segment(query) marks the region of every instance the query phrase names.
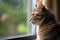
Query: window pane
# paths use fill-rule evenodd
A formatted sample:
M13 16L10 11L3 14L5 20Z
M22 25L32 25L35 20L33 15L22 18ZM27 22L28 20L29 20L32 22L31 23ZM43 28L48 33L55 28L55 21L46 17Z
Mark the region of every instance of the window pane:
M27 6L28 8L27 4L27 0L0 0L0 37L5 37L19 35L24 35L28 33L27 20Z

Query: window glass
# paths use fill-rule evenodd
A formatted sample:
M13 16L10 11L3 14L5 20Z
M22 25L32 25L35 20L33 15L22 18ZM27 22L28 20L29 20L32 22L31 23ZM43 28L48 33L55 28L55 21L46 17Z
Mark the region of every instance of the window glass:
M29 31L28 32L27 19L27 6L28 8L27 3L28 3L27 0L0 0L0 38L3 37L13 36L18 35L24 35L28 33Z
M31 15L32 11L35 7L36 1L34 0L0 0L0 38L9 37L20 36L30 34L35 35L35 31L36 31L35 25L29 23L29 18Z

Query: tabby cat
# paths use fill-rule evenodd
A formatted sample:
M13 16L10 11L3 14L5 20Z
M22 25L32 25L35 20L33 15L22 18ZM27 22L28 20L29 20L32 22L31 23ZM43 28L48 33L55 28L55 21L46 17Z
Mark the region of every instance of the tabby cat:
M51 10L44 6L41 2L42 1L37 0L37 6L32 12L32 16L31 16L29 21L33 24L38 25L38 26L37 29L38 27L37 32L37 40L60 40L60 26L56 21L55 16Z

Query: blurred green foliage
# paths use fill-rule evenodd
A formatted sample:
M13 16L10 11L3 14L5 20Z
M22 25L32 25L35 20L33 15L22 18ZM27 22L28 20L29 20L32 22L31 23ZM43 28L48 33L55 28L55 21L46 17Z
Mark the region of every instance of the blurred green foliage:
M5 33L7 34L8 31L6 31L11 29L9 28L13 28L11 30L15 30L15 31L15 33L20 34L20 33L25 34L27 33L26 29L27 31L27 0L1 0L0 5L0 17L4 14L6 14L8 17L4 22L0 21L0 34L4 34L2 33L6 34ZM11 31L13 32L14 32L14 31Z
M24 34L27 33L27 28L25 24L21 23L22 24L18 25L17 29L19 33L20 31L20 34Z

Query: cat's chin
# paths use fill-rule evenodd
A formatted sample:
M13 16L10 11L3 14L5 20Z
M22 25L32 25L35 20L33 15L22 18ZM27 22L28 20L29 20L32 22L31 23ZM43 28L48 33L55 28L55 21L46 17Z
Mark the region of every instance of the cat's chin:
M38 25L40 24L36 22L31 22L31 24Z

